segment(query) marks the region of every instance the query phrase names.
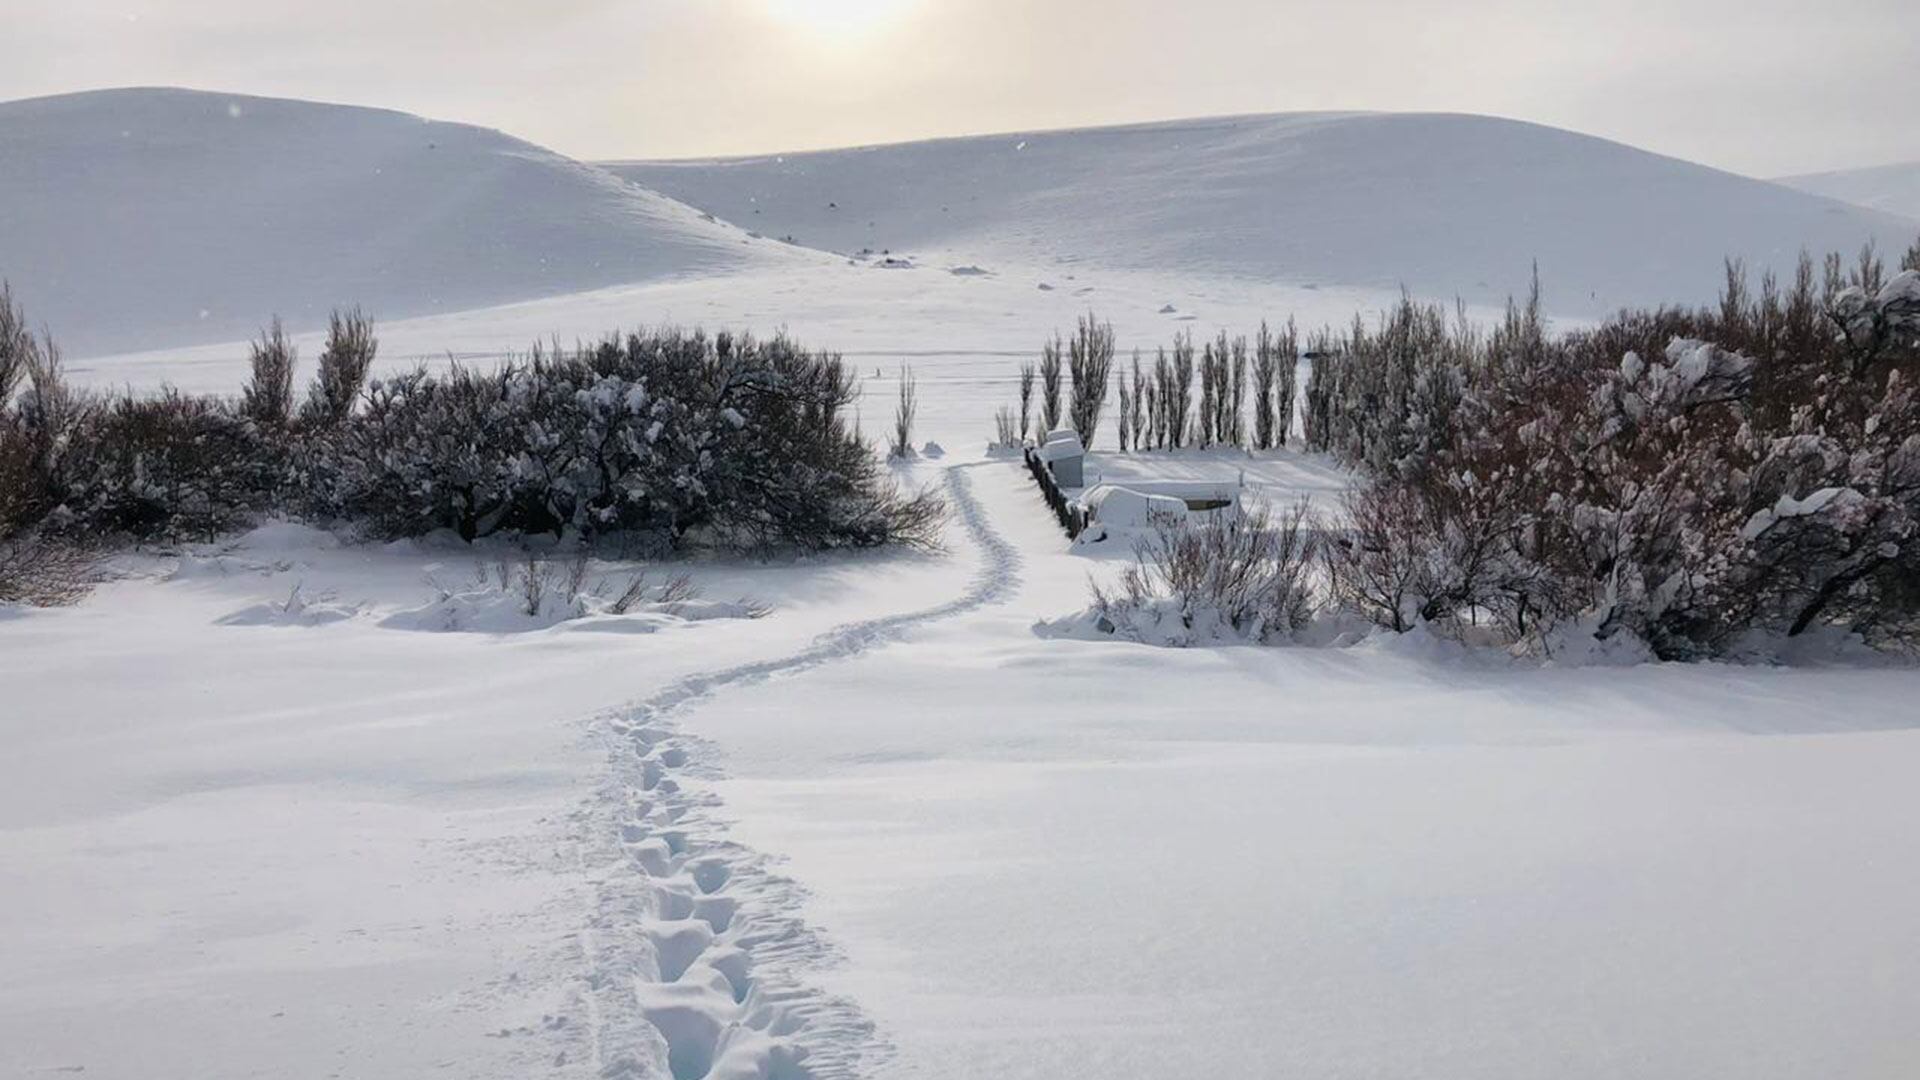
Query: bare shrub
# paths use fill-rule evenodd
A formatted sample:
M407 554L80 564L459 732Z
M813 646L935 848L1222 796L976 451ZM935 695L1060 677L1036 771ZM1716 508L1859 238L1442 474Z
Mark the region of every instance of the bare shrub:
M1016 448L1022 445L1023 439L1017 420L1011 408L1003 406L995 413L995 434L993 446L997 448Z
M1344 498L1344 508L1350 528L1320 548L1334 601L1397 633L1412 629L1417 617L1425 571L1425 534L1418 495L1406 485L1367 485Z
M1136 547L1134 562L1124 571L1116 594L1094 588L1095 608L1117 625L1135 625L1143 619L1176 618L1182 630L1205 634L1226 630L1257 640L1286 639L1308 623L1318 605L1313 575L1318 532L1304 499L1276 515L1262 503L1198 518L1162 517Z
M248 417L263 425L284 426L290 417L293 403L293 380L297 353L277 315L250 348L250 381L243 390L242 409Z
M71 538L53 536L42 533L27 533L0 540L0 604L21 604L38 607L61 606L76 603L89 593L98 579L98 561L95 555Z
M608 612L615 615L626 615L642 602L664 605L671 614L675 611L678 605L698 597L700 593L689 575L683 573L672 576L657 585L645 570L632 574L623 590L609 605Z
M903 366L900 375L898 396L895 408L891 441L889 445L889 457L896 459L907 459L913 457L912 436L917 410L917 394L916 381L911 370Z
M16 391L27 376L30 365L30 358L36 350L37 343L27 324L25 314L13 297L8 283L0 279L0 410L6 409L10 404Z
M503 561L500 567L502 586L514 592L520 599L522 612L530 617L539 617L556 576L551 565L528 553L522 563L511 568Z
M318 371L302 411L303 420L320 427L336 426L350 415L365 385L378 351L378 343L371 320L357 308L345 312L335 309L330 316L327 342L318 360Z

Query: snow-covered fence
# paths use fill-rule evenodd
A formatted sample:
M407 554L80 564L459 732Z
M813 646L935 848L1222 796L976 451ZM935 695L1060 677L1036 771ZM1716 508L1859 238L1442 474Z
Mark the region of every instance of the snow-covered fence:
M1087 518L1084 510L1066 496L1045 462L1034 448L1028 447L1025 451L1025 461L1049 506L1070 538L1077 538L1086 526Z

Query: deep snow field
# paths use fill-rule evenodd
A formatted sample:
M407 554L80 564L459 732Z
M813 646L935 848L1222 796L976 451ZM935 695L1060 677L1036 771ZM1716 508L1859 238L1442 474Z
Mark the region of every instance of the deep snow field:
M1087 579L1116 571L1115 552L1071 548L1019 463L984 449L1019 362L1090 306L1116 323L1122 352L1269 320L1342 321L1393 300L1392 285L1313 274L1279 285L1249 273L1022 255L1017 245L942 239L898 268L744 236L745 260L493 307L382 321L382 363L491 362L538 339L588 337L641 322L776 331L844 353L867 378L866 430L885 427L903 365L918 379L923 456L900 479L944 488L954 508L942 552L745 561L695 558L650 572L690 575L707 603L548 624L505 619L474 581L512 548L428 541L372 546L284 522L210 545L119 556L116 579L73 609L1 612L0 919L0 1075L118 1077L1034 1078L1503 1077L1910 1077L1920 1072L1920 786L1920 669L1840 660L1769 666L1517 662L1415 635L1339 648L1158 648L1040 633L1087 604ZM1257 457L1096 454L1102 475L1245 479L1271 498L1334 498L1346 476L1327 459L1285 450ZM89 386L234 391L244 375L243 344L75 354L72 376ZM616 591L635 567L599 561L592 574Z

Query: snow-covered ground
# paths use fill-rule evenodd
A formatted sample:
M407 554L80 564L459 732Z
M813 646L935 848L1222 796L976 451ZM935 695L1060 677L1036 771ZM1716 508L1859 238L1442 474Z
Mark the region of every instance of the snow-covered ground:
M638 635L561 628L518 634L430 633L393 625L477 560L457 547L340 548L304 530L277 528L182 563L154 555L81 607L0 620L0 675L26 705L5 714L0 841L10 978L0 996L0 1061L10 1073L85 1066L88 1075L675 1075L785 1075L797 1049L819 1077L1368 1076L1906 1076L1920 1063L1909 1020L1920 999L1920 871L1912 668L1515 667L1419 641L1345 649L1171 650L1037 637L1033 624L1083 605L1091 561L1071 553L1019 465L962 451L915 467L920 479L948 484L958 507L946 554L691 567L710 597L750 596L775 607L765 620L692 622ZM294 586L349 619L256 625Z
M920 385L922 426L948 447L982 445L994 436L994 410L1017 403L1017 371L1054 332L1071 333L1076 319L1092 311L1115 324L1125 365L1137 346L1150 366L1155 348L1186 332L1205 340L1222 330L1251 336L1263 319L1278 325L1292 315L1302 327L1347 324L1355 314L1379 312L1398 298L1393 292L1361 288L1305 289L1226 277L1086 269L1061 274L1024 266L985 276L954 275L935 267L889 270L835 260L804 273L775 269L630 285L473 311L381 323L379 370L459 362L489 364L554 338L567 345L645 323L769 334L784 329L805 345L841 352L866 383L862 419L868 432L880 432L890 416L902 368L910 369ZM77 384L105 389L172 385L190 392L235 393L245 378L246 343L235 342L70 360L67 371ZM325 335L311 332L295 337L306 375ZM1470 313L1485 320L1498 312L1478 307Z
M1909 700L1920 684L1915 671L1735 669L1715 666L1545 670L1468 662L1442 648L1168 650L1033 638L1032 620L1083 602L1084 561L1065 554L1032 485L1011 466L978 467L975 487L996 531L1023 553L1007 601L922 630L905 643L787 682L742 690L687 718L687 727L717 741L728 778L718 786L745 842L781 854L815 897L809 916L849 957L824 985L858 999L894 1052L879 1076L1014 1076L1899 1077L1920 1066L1909 1017L1919 1003L1920 845L1907 827L1920 742Z
M0 899L8 977L0 982L0 1075L79 1069L109 1077L540 1075L570 1052L580 1075L602 1031L587 993L589 932L601 903L655 901L625 870L617 811L598 797L612 773L602 723L679 678L790 652L848 619L891 614L901 597L942 593L953 571L932 557L842 558L792 565L687 567L709 599L749 597L776 609L764 620L594 622L509 634L422 631L405 616L476 577L484 556L455 546L344 547L313 531L280 525L187 558L131 558L126 576L75 609L0 614L0 672L11 702L0 718ZM262 605L284 605L297 586L315 617L265 620Z
M1540 666L1469 653L1417 636L1344 648L1164 649L1035 633L1087 603L1087 579L1117 564L1069 547L1019 464L983 450L1021 360L1090 307L1115 322L1122 350L1271 321L1340 322L1392 300L1391 282L1137 265L1086 249L948 263L932 240L899 269L775 245L740 265L459 313L381 322L383 364L489 362L551 335L569 341L644 322L775 331L845 353L867 378L866 430L884 428L902 365L919 381L921 440L946 449L902 469L903 482L942 486L955 507L944 552L682 565L710 599L767 605L766 618L688 618L668 610L516 629L471 584L503 551L434 543L358 546L284 522L210 548L123 556L123 576L74 609L0 613L0 1074L126 1077L1013 1077L1908 1077L1920 1071L1920 844L1909 824L1920 814L1920 671L1910 667ZM1246 480L1271 497L1333 497L1346 475L1303 454L1120 456L1107 435L1088 465L1103 480ZM72 375L86 385L232 392L243 379L243 345L77 358Z

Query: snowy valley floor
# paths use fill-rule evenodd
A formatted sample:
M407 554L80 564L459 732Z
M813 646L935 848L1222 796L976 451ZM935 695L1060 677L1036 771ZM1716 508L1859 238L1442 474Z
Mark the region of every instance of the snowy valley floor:
M150 560L79 608L0 620L0 674L23 704L0 720L0 887L9 978L0 987L0 1073L85 1069L88 1076L792 1076L794 1046L819 1077L1398 1076L1899 1077L1920 1066L1910 1018L1920 1006L1920 791L1919 671L1650 666L1632 669L1519 668L1400 648L1172 650L1038 638L1032 624L1082 605L1089 560L1068 554L1030 483L1010 462L921 465L959 501L947 555L694 567L709 596L752 595L777 607L769 619L670 625L656 632L433 633L382 626L379 612L428 600L423 574L469 574L473 556L453 549L330 549L302 530L270 530L223 556ZM221 625L298 582L360 615L321 625Z
M956 500L946 553L688 566L710 599L755 598L774 609L764 620L593 622L510 634L419 630L437 587L473 577L477 554L455 546L347 547L284 525L185 559L150 553L77 609L0 614L0 963L0 1075L118 1077L769 1077L856 1076L885 1080L1338 1077L1908 1077L1920 1072L1920 835L1920 669L1698 667L1540 668L1406 642L1341 649L1167 649L1041 637L1034 626L1085 606L1087 577L1117 563L1071 552L1019 465L979 453L1037 336L1092 304L1121 325L1124 348L1266 317L1339 320L1380 295L1203 285L1181 293L1164 277L991 265L992 277L954 276L929 259L922 269L666 283L382 327L390 363L447 350L489 358L548 334L622 326L636 311L712 325L752 325L789 311L804 342L844 348L871 380L864 422L882 428L902 356L920 380L923 434L950 450L912 470ZM231 391L245 350L225 347L74 362L82 382ZM1217 453L1148 470L1328 497L1342 479L1326 462L1289 455L1240 465ZM1095 467L1123 476L1141 464L1104 454ZM275 617L297 584L308 609Z

